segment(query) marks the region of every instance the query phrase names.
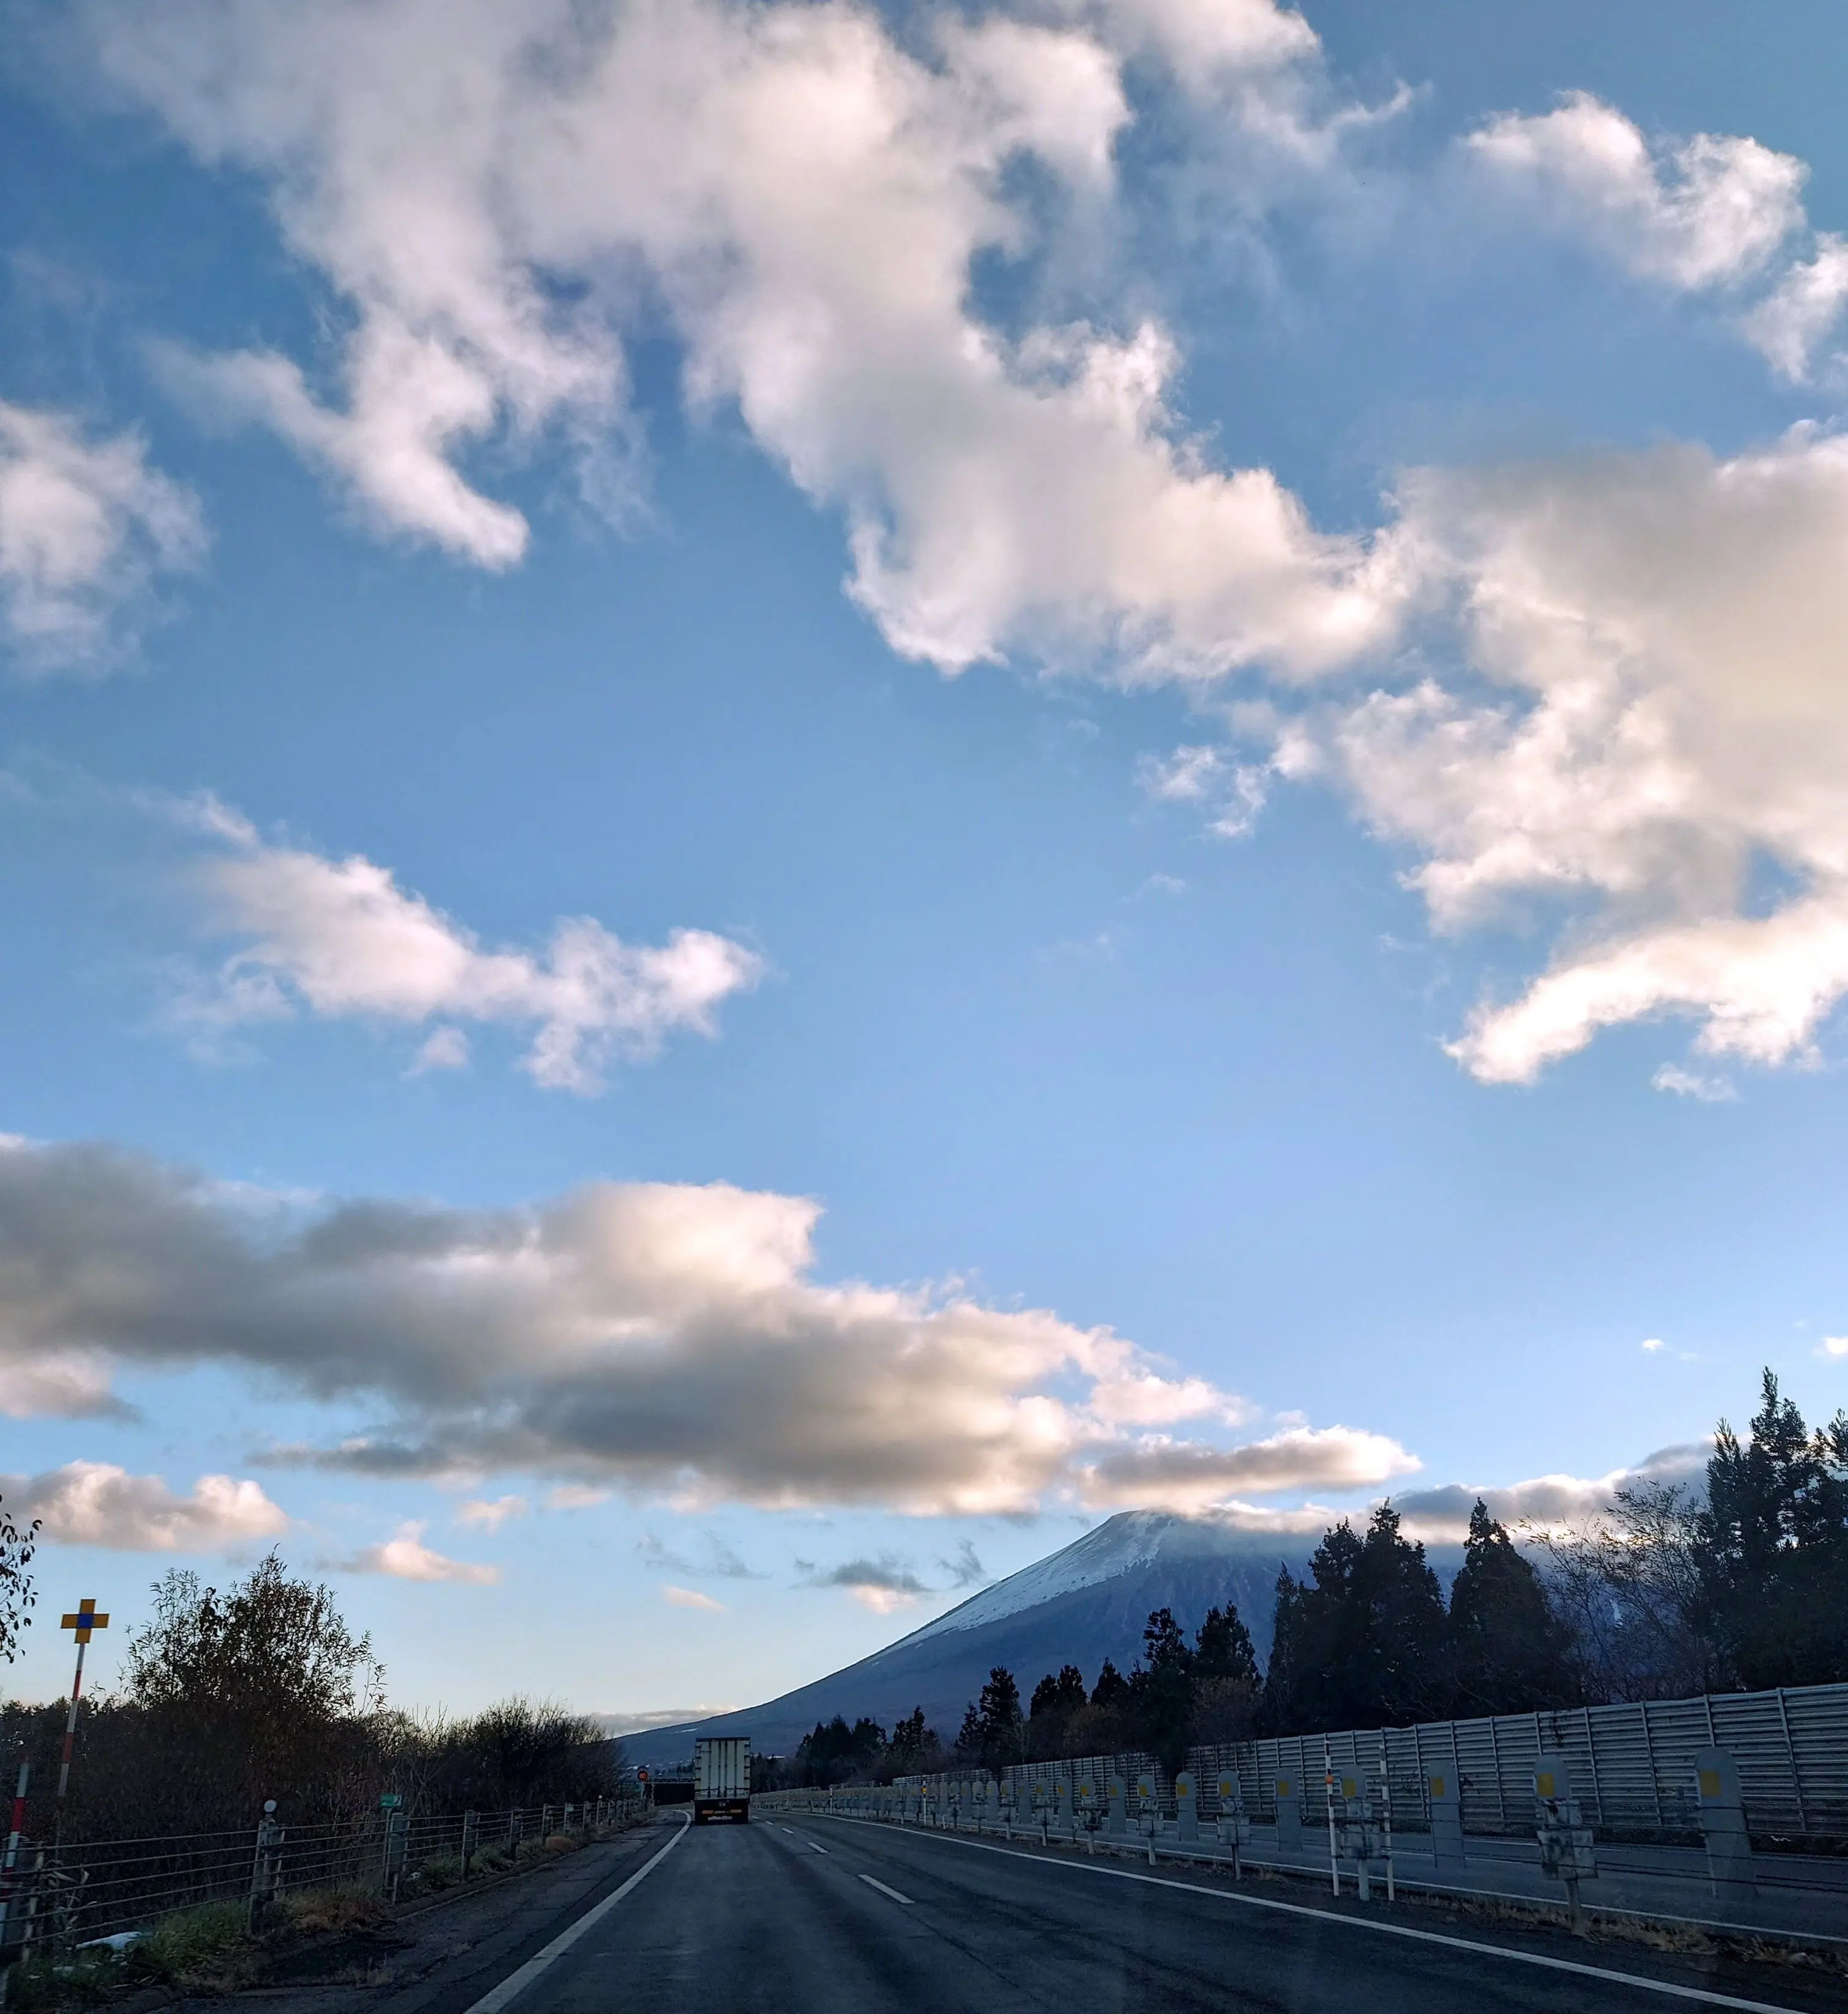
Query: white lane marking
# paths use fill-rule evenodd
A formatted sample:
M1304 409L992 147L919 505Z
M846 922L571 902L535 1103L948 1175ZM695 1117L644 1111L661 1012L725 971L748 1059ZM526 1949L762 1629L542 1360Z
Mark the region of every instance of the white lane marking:
M615 1891L594 1905L540 1951L466 2010L466 2014L500 2014L511 2001L633 1891L686 1836L690 1828L690 1821L683 1820L680 1829Z
M828 1850L820 1846L813 1840L809 1840L806 1842L813 1850L824 1855L827 1854Z
M1023 1859L1035 1865L1121 1880L1328 1923L1631 1987L1639 1991L1750 2014L1800 2014L1800 2010L1586 1964L1267 1898L1240 1894L1095 1864L1053 1860L971 1840L917 1832L910 1836L934 1838L935 1842ZM836 1817L838 1822L867 1823L874 1822Z
M895 1902L904 1906L913 1906L913 1899L902 1894L869 1874L863 1872L858 1876L861 1880Z
M795 1836L795 1829L786 1826L783 1826L779 1828L791 1836Z

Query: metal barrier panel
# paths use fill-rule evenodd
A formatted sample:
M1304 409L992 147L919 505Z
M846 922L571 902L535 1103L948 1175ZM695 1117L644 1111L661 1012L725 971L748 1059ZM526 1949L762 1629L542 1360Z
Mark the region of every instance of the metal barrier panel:
M1200 1817L1217 1816L1217 1776L1223 1769L1237 1775L1247 1813L1259 1823L1275 1822L1278 1776L1308 1786L1307 1816L1321 1799L1324 1747L1337 1775L1358 1773L1389 1785L1394 1826L1413 1832L1429 1827L1427 1778L1434 1772L1459 1782L1466 1833L1527 1836L1536 1823L1531 1774L1542 1748L1568 1757L1577 1794L1590 1822L1607 1833L1693 1838L1698 1836L1693 1757L1710 1745L1725 1748L1738 1762L1749 1829L1757 1836L1791 1840L1848 1839L1848 1683L1665 1701L1634 1702L1374 1730L1351 1730L1193 1748L1187 1765L1201 1787ZM1146 1758L1108 1758L1033 1766L1100 1779L1112 1768L1149 1766Z

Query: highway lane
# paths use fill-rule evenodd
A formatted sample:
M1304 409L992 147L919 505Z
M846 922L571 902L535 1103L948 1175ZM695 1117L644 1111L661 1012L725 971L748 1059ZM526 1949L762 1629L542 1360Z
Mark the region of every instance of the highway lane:
M1643 2014L1725 2003L1807 2009L1848 2008L1848 1995L1761 1966L1703 1974L1690 1962L1537 1932L1522 1944L1576 1963L1656 1973L1684 1986L1685 1998L1614 1980L1538 1968L1497 1952L1388 1936L1323 1912L1261 1910L1176 1885L1197 1877L1171 1869L1156 1883L1118 1878L1132 1866L1007 1851L886 1827L766 1815L747 1826L692 1829L638 1885L520 1992L486 2014L608 2014L610 2010L755 2010L759 2014L991 2014L1022 2009L1082 2014ZM1393 1920L1467 1940L1483 1933L1426 1912L1401 1910ZM1307 1901L1301 1887L1269 1886L1268 1897Z

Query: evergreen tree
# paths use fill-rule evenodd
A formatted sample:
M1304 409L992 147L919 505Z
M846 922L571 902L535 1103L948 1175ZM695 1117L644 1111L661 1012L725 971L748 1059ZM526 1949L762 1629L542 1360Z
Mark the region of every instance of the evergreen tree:
M1248 1739L1255 1729L1261 1690L1257 1662L1250 1636L1234 1605L1211 1607L1197 1632L1193 1658L1193 1694L1190 1739L1195 1743L1207 1745Z
M1118 1671L1111 1660L1106 1657L1101 1665L1098 1677L1092 1692L1091 1704L1101 1708L1116 1708L1127 1704L1129 1693L1128 1683Z
M1018 1686L1010 1671L999 1665L991 1668L989 1679L982 1687L976 1706L976 1752L984 1767L996 1772L1024 1759L1024 1726Z
M1150 1612L1143 1632L1143 1652L1128 1682L1136 1731L1140 1744L1173 1774L1184 1762L1193 1708L1193 1654L1171 1610L1164 1607Z
M1029 1760L1053 1760L1065 1754L1068 1734L1074 1716L1089 1704L1082 1676L1078 1667L1067 1663L1057 1675L1048 1673L1036 1686L1032 1696L1026 1735L1027 1754Z
M1760 1407L1743 1445L1723 1420L1707 1468L1707 1505L1697 1517L1705 1618L1735 1682L1749 1689L1832 1682L1848 1676L1848 1414L1811 1435L1795 1403L1782 1396L1770 1368L1763 1373Z
M1449 1614L1451 1652L1459 1716L1489 1715L1559 1707L1575 1703L1579 1694L1571 1668L1571 1647L1566 1632L1552 1610L1539 1575L1479 1498L1472 1510L1464 1564L1452 1586Z
M1448 1702L1445 1661L1447 1619L1439 1585L1419 1543L1403 1538L1398 1515L1387 1503L1376 1511L1362 1539L1345 1520L1326 1534L1311 1563L1311 1581L1298 1585L1286 1574L1279 1578L1278 1642L1265 1693L1265 1717L1281 1732L1308 1732L1394 1725L1441 1717Z
M927 1756L939 1745L935 1734L926 1727L924 1709L919 1705L910 1715L896 1723L889 1739L885 1765L885 1774L894 1776L918 1773L924 1769Z
M1216 1606L1210 1609L1197 1632L1193 1660L1197 1677L1202 1681L1228 1679L1243 1682L1255 1690L1258 1682L1258 1663L1250 1635L1234 1605L1229 1601L1223 1607Z

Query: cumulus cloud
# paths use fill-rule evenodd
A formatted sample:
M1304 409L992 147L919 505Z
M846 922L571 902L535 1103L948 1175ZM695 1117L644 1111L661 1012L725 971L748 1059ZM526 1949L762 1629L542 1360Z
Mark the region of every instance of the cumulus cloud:
M379 1575L420 1582L492 1585L501 1581L501 1569L490 1565L460 1561L443 1556L422 1543L425 1522L409 1520L400 1525L392 1539L364 1548L338 1564L341 1571Z
M1848 632L1848 438L1801 429L1773 445L1724 460L1685 444L1470 472L1423 471L1405 482L1397 536L1431 596L1452 596L1480 690L1467 694L1429 682L1337 711L1276 758L1286 773L1329 765L1383 835L1411 844L1421 857L1408 876L1441 931L1536 913L1566 919L1552 965L1510 998L1483 1002L1451 1049L1484 1081L1525 1083L1609 1027L1667 1013L1693 1020L1699 1055L1769 1066L1810 1056L1821 1021L1848 987L1848 802L1839 787L1848 747L1840 638Z
M1633 1467L1620 1468L1595 1479L1552 1474L1510 1485L1475 1487L1453 1485L1394 1494L1390 1500L1408 1535L1434 1543L1460 1543L1466 1536L1472 1507L1480 1497L1491 1515L1512 1530L1523 1525L1548 1530L1584 1525L1609 1509L1617 1490L1642 1482L1698 1486L1703 1483L1710 1442L1675 1445L1652 1453Z
M630 945L590 917L560 921L544 952L484 948L472 933L417 894L402 889L389 870L357 855L337 861L301 848L267 843L237 815L208 803L188 812L215 844L186 870L210 930L239 944L214 972L185 988L173 1009L175 1018L209 1042L227 1031L306 1012L325 1018L355 1017L418 1025L440 1020L422 1045L413 1070L459 1068L468 1062L468 1045L456 1020L529 1027L535 1032L522 1066L540 1086L591 1094L601 1088L604 1066L612 1052L637 1060L653 1055L667 1034L682 1028L712 1036L715 1009L725 998L759 982L763 960L734 941L704 930L676 929L661 946Z
M1717 294L1731 303L1739 330L1782 378L1796 385L1810 379L1848 302L1848 243L1835 234L1810 229L1801 199L1807 167L1747 137L1706 135L1651 142L1624 113L1585 92L1573 92L1545 116L1504 116L1467 138L1465 151L1503 192L1535 203L1555 228L1584 239L1635 277L1690 294Z
M1800 193L1807 172L1803 163L1747 137L1705 135L1652 147L1634 121L1587 92L1574 91L1548 114L1501 116L1469 137L1466 145L1487 170L1533 194L1567 228L1589 235L1606 253L1640 274L1690 290L1731 284L1760 272L1805 220Z
M493 1500L477 1499L465 1501L457 1508L456 1521L493 1532L508 1520L527 1516L531 1508L526 1499L516 1494L504 1494Z
M1809 378L1848 303L1848 241L1833 233L1817 233L1813 256L1792 263L1771 292L1743 317L1745 332L1780 377L1796 384Z
M1290 1431L1240 1448L1152 1433L1099 1412L1093 1395L1132 1389L1160 1366L1125 1339L1035 1310L996 1311L954 1292L821 1282L813 1278L816 1204L806 1199L713 1185L593 1183L529 1208L463 1210L414 1202L276 1203L104 1147L13 1145L0 1152L0 1362L8 1366L79 1348L123 1367L244 1366L314 1397L382 1407L378 1428L297 1457L384 1475L522 1471L695 1506L726 1500L773 1507L861 1503L911 1512L1025 1512L1049 1503L1193 1504L1229 1493L1376 1484L1417 1464L1384 1436L1345 1428Z
M149 611L153 585L161 575L196 566L206 547L203 521L192 493L149 465L144 443L134 433L91 439L71 415L0 402L0 622L21 665L28 671L99 668L115 661L131 643L138 622Z
M1239 1493L1257 1494L1318 1488L1339 1489L1365 1486L1422 1465L1396 1443L1374 1432L1337 1425L1322 1429L1294 1428L1237 1447L1220 1448L1152 1435L1101 1452L1082 1467L1080 1498L1087 1507L1100 1509L1137 1503L1192 1511L1208 1508Z
M1817 1353L1828 1358L1848 1357L1848 1335L1823 1337L1817 1346Z
M0 1475L0 1492L15 1519L41 1519L45 1537L65 1543L130 1551L215 1552L231 1550L284 1532L291 1521L256 1481L219 1475L201 1477L186 1495L178 1494L159 1476L133 1475L117 1465L80 1460L35 1475Z
M1010 333L978 317L973 274L987 254L1028 258L1046 220L1013 195L1007 171L1031 159L1068 206L1109 200L1116 139L1131 116L1121 69L1131 57L1154 62L1205 91L1261 152L1300 148L1306 131L1292 77L1318 48L1301 17L1262 1L1114 0L943 25L902 46L870 9L648 0L590 11L557 0L513 9L477 0L303 5L285 0L186 0L155 20L117 0L93 0L86 12L104 67L206 161L247 168L266 185L289 245L339 292L351 324L325 393L300 360L269 351L169 360L169 374L229 416L261 418L325 470L374 523L491 568L515 562L529 536L522 514L472 486L458 462L472 444L562 435L601 470L623 425L625 331L665 309L684 347L686 396L697 411L729 407L804 493L847 518L855 595L899 650L953 670L1015 647L1112 651L1143 668L1200 673L1264 658L1307 668L1345 658L1380 629L1389 586L1373 578L1364 542L1321 534L1267 469L1221 470L1179 429L1167 397L1179 360L1165 328L1126 307Z

